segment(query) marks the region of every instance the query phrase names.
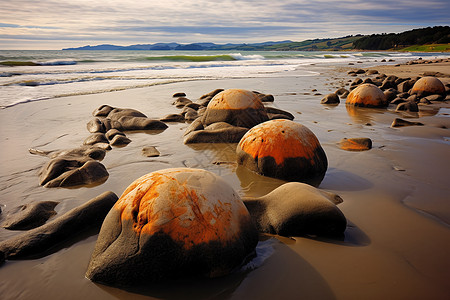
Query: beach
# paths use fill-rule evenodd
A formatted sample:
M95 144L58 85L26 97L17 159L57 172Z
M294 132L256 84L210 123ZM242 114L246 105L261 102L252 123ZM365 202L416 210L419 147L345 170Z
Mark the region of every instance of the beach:
M192 101L215 89L239 88L274 95L275 102L266 105L292 112L295 121L307 126L318 138L328 158L328 170L319 188L339 194L344 201L338 206L347 219L348 225L342 240L315 236L289 237L261 235L257 250L258 256L252 264L233 274L210 280L186 279L130 290L124 290L93 283L84 277L97 237L98 228L69 240L47 255L27 260L7 261L0 267L0 293L3 299L112 299L297 299L448 299L450 292L448 281L450 277L450 211L448 178L450 167L449 153L450 145L450 104L443 102L422 106L417 114L395 112L395 105L385 109L364 108L354 109L346 107L344 98L337 106L320 105L320 101L324 96L350 84L355 79L346 72L362 67L401 77L416 77L427 71L437 71L448 75L450 62L398 66L371 61L365 64L331 66L311 63L299 69L291 68L275 73L264 74L260 69L260 76L228 78L203 78L116 91L63 97L14 105L0 110L1 186L2 219L9 208L33 201L50 200L59 202L55 209L58 216L106 191L111 191L120 196L129 184L142 175L165 168L185 167L206 169L220 176L234 188L240 196L263 196L285 182L257 175L236 164L235 144L183 144L183 134L189 123L168 123L169 127L161 132L127 132L132 142L124 147L113 147L102 161L109 173L108 180L96 186L75 188L46 188L39 186L38 171L49 158L30 154L27 149L56 150L79 146L89 134L85 126L92 118L92 112L103 104L119 107L136 109L155 119L180 111L172 104L174 92L184 92ZM344 151L338 147L341 138L368 137L374 142L371 150L359 152ZM398 118L422 122L424 126L392 128L391 123ZM150 158L141 155L141 149L154 145L162 155ZM0 228L0 240L5 240L21 233ZM441 77L444 83L450 83L450 77Z

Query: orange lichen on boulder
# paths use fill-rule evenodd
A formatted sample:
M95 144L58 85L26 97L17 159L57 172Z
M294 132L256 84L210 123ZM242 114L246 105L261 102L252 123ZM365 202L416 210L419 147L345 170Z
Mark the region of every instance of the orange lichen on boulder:
M254 127L245 134L237 146L238 163L262 175L286 180L307 182L313 184L319 184L323 178L327 168L327 158L317 138L307 127L295 122L288 120L272 120Z
M367 83L359 86L350 92L348 96L346 101L346 105L358 106L363 107L385 107L389 104L387 100L385 95L381 89L374 85L369 83Z
M249 254L253 253L258 239L258 235L247 209L235 191L217 175L204 170L183 168L162 170L145 175L133 182L124 192L104 221L86 276L91 280L116 285L133 285L138 282L155 281L160 279L177 277L183 274L199 274L213 277L227 274L240 265Z
M429 76L431 77L424 77L420 79L416 82L412 88L411 93L412 94L418 94L419 97L436 94L441 95L445 95L445 87L441 81L437 78L433 77Z
M207 126L213 123L220 122L226 122L232 125L250 128L257 124L269 120L263 104L259 97L254 93L250 91L239 89L228 89L217 94L209 103L202 119L203 126Z

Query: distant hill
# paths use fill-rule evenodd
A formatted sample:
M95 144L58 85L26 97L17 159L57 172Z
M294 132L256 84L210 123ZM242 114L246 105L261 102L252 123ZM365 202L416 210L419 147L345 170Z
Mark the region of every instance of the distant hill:
M375 34L363 37L354 42L355 49L368 50L399 50L413 46L412 49L421 49L417 46L432 44L450 44L450 26L437 26L435 27L431 27L411 30L400 33L380 34Z
M405 49L405 51L449 51L450 47L450 26L437 26L412 30L401 33L362 35L352 35L344 37L336 38L306 40L301 42L294 42L289 40L274 42L232 44L198 43L184 44L172 43L141 44L126 46L119 46L106 44L94 46L89 45L76 48L66 48L62 50L197 50L214 50L218 51L222 50L251 51L330 51L353 50L400 50Z

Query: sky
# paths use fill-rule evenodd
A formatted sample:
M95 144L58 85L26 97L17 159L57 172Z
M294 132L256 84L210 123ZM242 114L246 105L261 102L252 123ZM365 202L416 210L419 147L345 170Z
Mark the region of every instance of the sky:
M307 39L340 37L349 35L400 32L416 28L450 25L450 0L444 0L351 0L341 1L317 0L123 0L0 0L0 50L16 49L33 50L58 50L64 48L88 45L111 44L117 45L150 44L161 42L176 42L185 44L197 42L232 43L250 43L287 40L302 41Z

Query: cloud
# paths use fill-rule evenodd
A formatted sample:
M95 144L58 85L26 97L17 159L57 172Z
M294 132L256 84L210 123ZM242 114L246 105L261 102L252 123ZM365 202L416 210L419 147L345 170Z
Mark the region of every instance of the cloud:
M167 0L163 1L117 0L102 1L82 0L44 0L38 1L24 0L6 1L0 7L1 22L0 30L0 47L13 47L15 41L25 41L36 46L45 45L44 41L52 41L52 47L59 39L61 46L76 46L86 43L93 44L107 42L120 44L127 43L148 43L173 41L185 43L200 41L223 42L259 42L269 40L302 40L310 38L333 37L359 33L366 34L381 32L398 32L414 28L449 24L448 13L450 9L450 2L446 0L419 1L413 0L388 1L384 0L373 1L357 0L334 1L326 0L286 0L282 1L264 0L225 0L221 1L203 0Z

